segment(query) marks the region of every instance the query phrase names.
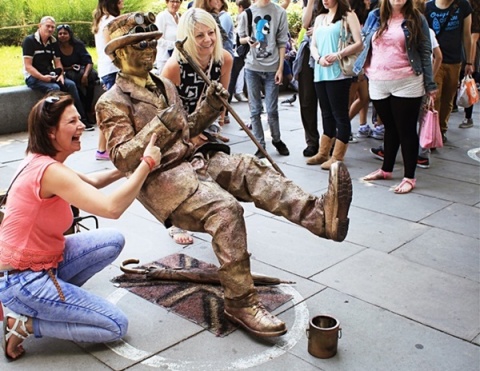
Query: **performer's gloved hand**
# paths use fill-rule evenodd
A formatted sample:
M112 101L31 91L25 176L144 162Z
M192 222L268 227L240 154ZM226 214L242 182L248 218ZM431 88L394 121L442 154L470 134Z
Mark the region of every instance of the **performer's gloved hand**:
M206 99L209 105L213 108L217 110L221 110L224 106L220 98L221 96L224 100L228 100L229 94L227 90L222 86L222 84L216 81L212 81L210 85L206 91Z
M158 117L167 128L171 131L175 131L182 130L187 124L187 116L185 111L181 105L172 105L165 109L160 110L156 113Z

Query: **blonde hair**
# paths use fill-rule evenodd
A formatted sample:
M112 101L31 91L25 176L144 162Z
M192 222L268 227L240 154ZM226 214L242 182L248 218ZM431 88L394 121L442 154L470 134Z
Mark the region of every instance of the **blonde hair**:
M223 63L223 49L221 33L217 24L213 16L203 9L197 8L191 8L185 12L180 18L177 30L177 39L182 41L187 38L183 46L183 47L190 57L198 64L199 64L196 47L195 38L195 27L197 24L201 24L215 30L216 38L215 46L212 55L214 62L219 62ZM183 62L187 62L181 54L176 48L174 52L175 57Z

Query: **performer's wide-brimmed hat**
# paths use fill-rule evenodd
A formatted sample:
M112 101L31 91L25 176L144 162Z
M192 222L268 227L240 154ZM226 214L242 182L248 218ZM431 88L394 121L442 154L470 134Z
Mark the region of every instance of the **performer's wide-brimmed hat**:
M105 47L105 53L108 55L112 55L116 50L125 46L137 43L143 40L158 39L162 36L162 32L160 32L155 24L155 16L152 12L147 13L135 12L118 16L107 25L107 28L110 40Z

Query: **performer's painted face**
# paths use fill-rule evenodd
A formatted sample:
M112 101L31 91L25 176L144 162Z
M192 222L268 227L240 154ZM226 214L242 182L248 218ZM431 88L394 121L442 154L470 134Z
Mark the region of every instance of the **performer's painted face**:
M121 62L122 66L121 70L125 73L136 76L145 77L153 67L157 52L156 45L157 47L157 40L153 39L149 40L143 40L135 44L129 45L118 51L117 52L117 56Z

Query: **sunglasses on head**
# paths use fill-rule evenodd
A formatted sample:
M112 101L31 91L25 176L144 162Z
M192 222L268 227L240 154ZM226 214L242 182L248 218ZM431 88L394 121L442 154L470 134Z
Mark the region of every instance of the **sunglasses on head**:
M62 25L58 25L56 29L58 31L62 29L72 30L71 29L71 27L67 24L60 24Z
M128 33L128 34L132 34L148 32L153 32L158 31L158 27L155 24L151 24L145 27L138 25L131 29Z
M48 96L44 101L44 103L42 109L43 110L47 112L49 112L49 111L52 106L53 105L61 99L57 96Z
M137 50L144 50L148 48L156 49L155 48L157 47L157 40L151 40L149 41L143 40L138 43L134 44L131 44L131 47Z

